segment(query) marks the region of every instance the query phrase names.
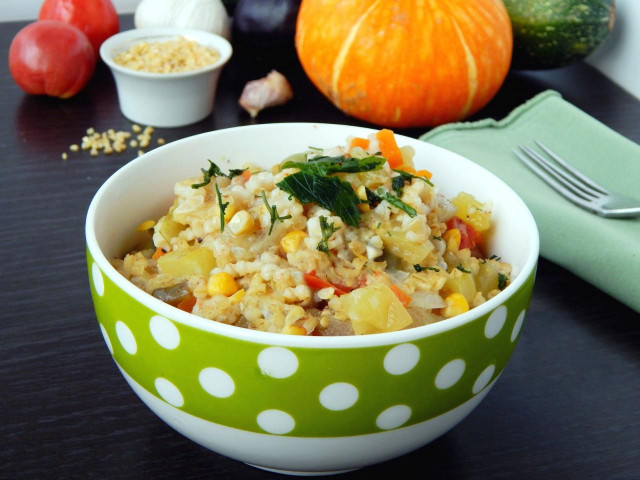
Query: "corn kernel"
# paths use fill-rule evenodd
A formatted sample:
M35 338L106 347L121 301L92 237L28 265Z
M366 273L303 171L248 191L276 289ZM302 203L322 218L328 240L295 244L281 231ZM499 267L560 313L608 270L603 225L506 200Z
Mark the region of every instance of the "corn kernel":
M156 222L153 220L148 220L143 222L137 227L137 231L141 232L149 230L155 226Z
M295 325L289 325L284 327L281 333L285 334L294 335L307 335L307 332L305 328L301 326Z
M445 301L447 305L442 309L442 313L444 317L449 318L456 316L469 311L469 305L465 297L460 293L454 293L446 297Z
M233 197L229 197L231 198L225 199L223 197L223 203L227 203L228 201L228 204L225 209L224 213L224 217L225 223L229 223L232 218L236 213L238 210L234 200Z
M356 192L357 196L362 200L367 200L366 188L365 185L361 185L357 188Z
M457 229L451 229L446 231L442 237L445 241L447 245L447 251L454 252L458 252L461 240L461 232Z
M280 243L282 248L285 253L289 253L293 252L297 250L301 241L308 235L303 231L299 230L295 230L289 232L282 238Z
M232 304L238 303L245 295L245 293L246 293L244 289L239 290L229 297Z
M228 297L232 295L238 291L238 287L233 277L228 272L219 272L209 277L207 284L207 288L209 295L213 296L216 295L224 295Z
M232 216L227 225L230 231L235 235L240 235L252 231L254 226L254 220L250 213L246 210L242 210L237 212ZM227 212L225 210L225 218ZM229 207L232 205L230 203Z
M361 200L366 201L367 199L366 188L364 185L360 185L356 190L356 194ZM358 205L358 207L361 212L366 212L370 211L370 206L366 203L362 203Z

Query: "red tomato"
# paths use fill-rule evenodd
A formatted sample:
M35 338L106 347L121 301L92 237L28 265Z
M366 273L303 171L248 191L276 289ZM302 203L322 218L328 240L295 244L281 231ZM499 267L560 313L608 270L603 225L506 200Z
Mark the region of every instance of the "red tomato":
M94 51L86 36L76 28L60 21L44 20L32 23L20 30L11 43L9 54L9 69L16 83L26 92L32 94L43 94L67 99L77 93L87 82L93 73L96 62Z
M461 249L468 248L472 250L476 247L476 245L482 242L482 236L469 224L455 216L446 223L448 229L458 229L461 235L461 239L459 248Z
M119 19L111 0L45 0L41 7L38 19L59 20L77 27L86 35L93 47L96 58L99 58L99 49L104 40L119 32Z

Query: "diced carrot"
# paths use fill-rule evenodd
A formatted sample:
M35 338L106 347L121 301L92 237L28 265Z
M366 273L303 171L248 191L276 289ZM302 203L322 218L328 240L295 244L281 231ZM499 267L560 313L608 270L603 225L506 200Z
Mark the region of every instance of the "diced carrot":
M351 143L349 147L349 151L355 147L359 147L365 150L369 148L370 141L368 139L359 137L354 137L351 142Z
M152 256L152 259L156 260L158 259L167 253L165 250L159 247L158 247Z
M433 176L432 172L429 171L425 169L418 170L416 171L415 169L408 165L404 164L397 166L397 169L402 170L408 173L410 173L417 176L424 177L430 180Z
M402 154L395 140L394 132L388 129L382 129L377 132L376 136L382 156L386 158L389 164L393 168L397 168L403 164Z
M415 169L408 165L404 164L400 165L395 169L398 169L415 175L416 173Z
M251 173L249 169L247 169L242 172L241 176L244 178L245 182L249 180L251 176Z
M390 287L391 289L398 298L405 308L411 301L411 297L406 293L399 287L396 285L391 285Z
M327 281L320 278L315 274L315 269L310 272L304 274L304 280L308 286L314 289L322 289L330 287L334 289L336 295L338 296L343 295L347 293L352 290L348 287L340 286L335 285Z
M177 308L178 308L189 313L191 313L195 305L197 300L195 296L191 295L190 295L184 299L177 304Z
M428 179L431 179L433 175L433 173L425 169L421 169L423 170L414 171L416 172L414 174L418 176L425 177Z

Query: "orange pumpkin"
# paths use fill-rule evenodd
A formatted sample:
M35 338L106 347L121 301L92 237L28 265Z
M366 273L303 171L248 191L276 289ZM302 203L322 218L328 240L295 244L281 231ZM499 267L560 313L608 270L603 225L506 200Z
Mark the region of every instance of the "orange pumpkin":
M462 119L478 111L492 99L502 84L510 66L513 41L511 23L506 9L500 0L303 0L298 15L295 40L298 56L306 73L314 84L334 105L347 114L372 123L389 127L433 126Z

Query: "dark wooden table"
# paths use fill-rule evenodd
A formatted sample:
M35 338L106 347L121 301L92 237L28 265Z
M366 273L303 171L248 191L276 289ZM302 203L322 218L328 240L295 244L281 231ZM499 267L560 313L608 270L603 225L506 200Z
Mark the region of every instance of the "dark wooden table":
M85 152L63 161L60 154L72 143L78 143L87 128L130 130L132 124L121 115L111 75L102 64L86 89L69 100L27 96L12 82L6 59L9 43L24 23L0 23L0 44L6 58L0 63L0 447L0 479L273 478L277 476L212 453L179 435L155 416L129 389L111 358L97 326L90 297L85 262L84 221L89 202L98 188L113 172L136 156L133 148L120 155L91 157ZM542 259L528 319L510 364L484 402L456 428L420 450L384 464L345 474L346 478L409 477L460 479L640 479L640 315L559 267ZM186 128L158 130L155 136L170 141L209 130L254 123L236 104L244 82L263 75L274 65L290 78L296 97L287 105L262 112L257 122L307 121L365 125L340 113L312 87L292 54L258 62L239 52L223 72L214 116ZM555 88L568 100L631 139L640 143L640 102L583 63L560 70L535 73L512 73L493 102L474 118L501 117L517 105L544 89ZM424 129L398 132L417 137ZM122 29L131 27L131 17L123 18Z

